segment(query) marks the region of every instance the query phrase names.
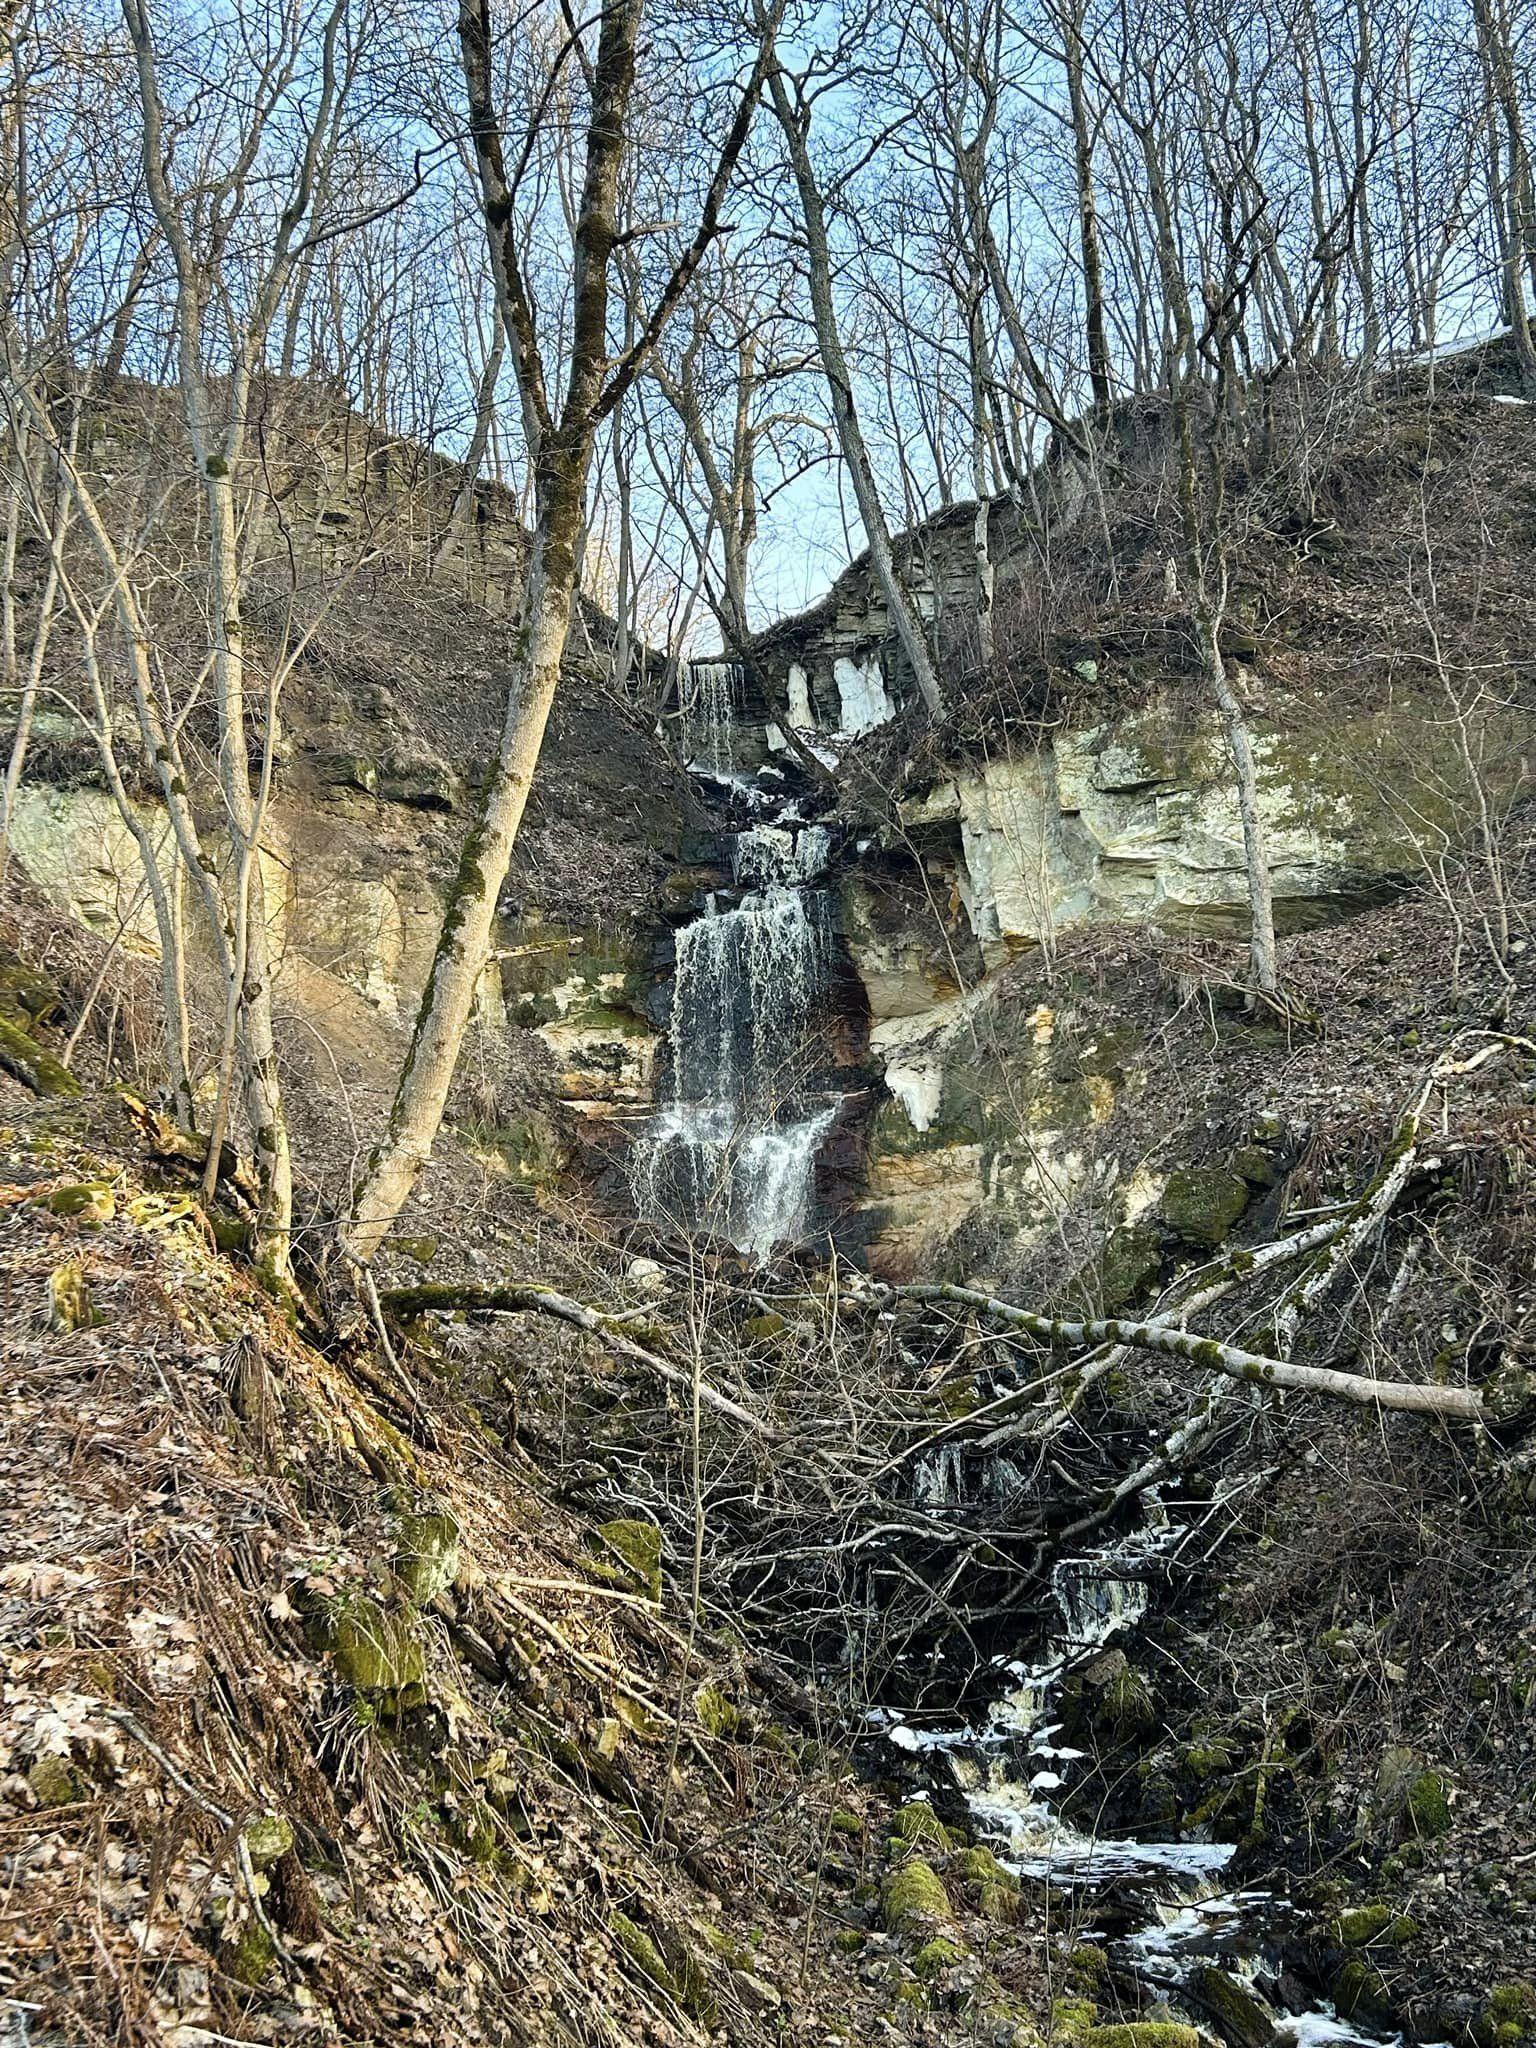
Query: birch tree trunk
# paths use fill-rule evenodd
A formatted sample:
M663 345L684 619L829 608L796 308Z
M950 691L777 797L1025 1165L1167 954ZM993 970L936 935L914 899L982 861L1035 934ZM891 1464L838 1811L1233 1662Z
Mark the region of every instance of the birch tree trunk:
M591 75L585 170L572 236L572 300L566 391L557 417L551 405L532 292L522 266L519 235L492 88L490 0L461 0L458 31L474 154L497 303L534 456L535 521L525 605L498 752L477 819L465 844L385 1134L357 1181L338 1243L355 1267L370 1264L430 1156L478 988L489 959L492 928L555 695L575 604L588 475L598 430L643 369L721 225L720 214L766 75L779 14L764 22L757 60L720 154L694 236L617 366L609 359L609 299L643 0L616 0L603 11Z
M619 0L604 13L593 78L585 176L574 240L574 316L568 388L559 424L551 420L532 308L513 242L515 229L491 90L489 11L483 0L463 0L459 34L499 314L514 356L525 414L536 422L536 518L524 615L498 752L477 821L466 839L410 1046L384 1135L356 1184L340 1243L355 1264L369 1265L425 1166L442 1119L460 1048L489 958L493 923L555 696L573 612L586 486L607 368L609 267L616 236L616 210L641 11L640 0Z

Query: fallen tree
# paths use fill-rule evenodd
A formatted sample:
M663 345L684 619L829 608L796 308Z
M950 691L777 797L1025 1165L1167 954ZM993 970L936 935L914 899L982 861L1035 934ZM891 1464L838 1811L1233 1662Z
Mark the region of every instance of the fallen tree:
M1169 1354L1238 1381L1331 1396L1361 1405L1436 1415L1474 1423L1485 1419L1484 1397L1477 1389L1385 1380L1326 1367L1308 1366L1256 1353L1156 1320L1095 1319L1075 1320L1045 1316L952 1283L907 1283L888 1288L888 1294L918 1301L947 1301L973 1308L1053 1346L1087 1347L1108 1344Z

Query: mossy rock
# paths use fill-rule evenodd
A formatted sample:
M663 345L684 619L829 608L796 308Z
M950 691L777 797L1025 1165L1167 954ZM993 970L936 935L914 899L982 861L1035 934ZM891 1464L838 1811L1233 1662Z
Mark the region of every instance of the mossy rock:
M78 1261L70 1260L54 1269L48 1280L48 1327L54 1334L69 1334L97 1326L103 1319L95 1309L91 1289L84 1270Z
M969 1951L963 1943L950 1936L940 1935L932 1938L920 1947L912 1958L912 1968L920 1981L927 1982L968 1959Z
M953 1926L953 1914L944 1884L931 1864L923 1857L914 1857L888 1875L881 1889L881 1911L883 1923L888 1931L897 1935L926 1934Z
M613 1713L628 1730L644 1743L654 1745L665 1739L669 1732L670 1723L637 1700L631 1700L627 1695L619 1694L613 1698Z
M1507 1361L1486 1381L1481 1389L1486 1419L1491 1425L1500 1426L1527 1420L1536 1414L1536 1371Z
M58 987L47 974L19 960L14 954L0 951L0 1015L30 1034L36 1026L53 1021L62 1013L63 1001Z
M27 1773L27 1784L39 1808L49 1809L72 1805L84 1795L82 1781L64 1756L49 1755L38 1758Z
M1104 1313L1111 1316L1136 1299L1160 1272L1162 1261L1161 1236L1155 1227L1146 1223L1120 1226L1110 1233L1101 1256L1098 1278L1098 1297Z
M1184 1241L1214 1249L1225 1241L1245 1211L1251 1194L1248 1185L1239 1175L1222 1168L1180 1168L1171 1175L1162 1194L1161 1212L1169 1227Z
M1130 1740L1150 1733L1157 1726L1157 1714L1151 1687L1143 1675L1128 1664L1102 1687L1092 1717L1094 1726L1122 1740Z
M1275 2017L1262 1999L1231 1973L1213 1964L1198 1964L1191 1974L1190 1988L1193 1995L1211 2016L1216 2030L1228 2048L1267 2048L1275 2033Z
M678 1988L659 1947L649 1934L626 1914L616 1909L609 1915L609 1927L622 1950L647 1978L674 1997L678 1995Z
M1127 2023L1092 2027L1079 2037L1082 2048L1202 2048L1199 2032L1194 2026L1168 2021L1137 2021Z
M587 1539L588 1548L601 1560L593 1567L597 1575L614 1583L632 1585L659 1606L662 1592L661 1556L663 1539L660 1528L640 1518L622 1518L596 1526ZM619 1567L600 1561L615 1555L620 1561Z
M1254 1144L1238 1148L1232 1155L1229 1163L1233 1172L1251 1187L1269 1190L1278 1184L1279 1170L1273 1157L1263 1146Z
M454 1813L450 1828L451 1836L472 1860L483 1865L495 1865L501 1855L496 1810L486 1801L472 1798Z
M245 1923L237 1940L224 1944L223 1958L226 1974L249 1989L261 1984L276 1957L275 1943L267 1928L253 1917Z
M253 1223L221 1205L216 1204L207 1211L207 1218L218 1249L227 1254L249 1252L254 1243L255 1233Z
M1020 1879L1001 1864L992 1851L981 1845L963 1850L955 1857L952 1869L974 1890L979 1910L989 1920L1005 1924L1017 1917L1021 1891Z
M342 1678L371 1699L379 1712L392 1717L426 1703L425 1654L412 1614L387 1609L368 1597L345 1596L329 1604L322 1617L322 1636Z
M90 1226L110 1222L116 1216L116 1201L112 1188L104 1182L93 1181L64 1184L32 1199L35 1205L51 1214Z
M1398 1913L1390 1906L1382 1903L1373 1903L1349 1909L1339 1914L1336 1924L1337 1939L1345 1947L1361 1947L1372 1944L1395 1946L1413 1940L1418 1932L1417 1924L1408 1916Z
M711 1951L733 1971L750 1970L756 1960L752 1949L727 1931L707 1922L699 1923L699 1933ZM860 1932L858 1939L862 1944L863 1936Z
M1448 1832L1453 1823L1445 1781L1435 1769L1424 1769L1409 1783L1404 1808L1405 1820L1415 1835L1422 1839L1434 1839Z
M1525 2048L1536 2040L1536 1985L1526 1982L1509 1982L1493 1987L1485 2006L1471 2025L1470 2031L1479 2048Z
M865 1832L864 1822L858 1814L846 1809L835 1809L830 1817L830 1828L833 1833L850 1838L862 1838Z
M1179 1767L1198 1784L1205 1784L1215 1777L1233 1769L1241 1753L1239 1744L1231 1736L1215 1735L1202 1737L1181 1746L1177 1753Z
M1057 1996L1052 2002L1050 2012L1050 2035L1053 2040L1064 2040L1075 2045L1083 2042L1094 2029L1099 2009L1093 1999L1079 1994Z
M913 1800L899 1809L892 1819L890 1832L893 1842L903 1846L927 1845L946 1852L963 1838L945 1824L927 1800Z
M440 1249L440 1239L431 1235L404 1235L395 1232L389 1239L390 1249L411 1259L420 1266L427 1267L435 1260Z
M391 1565L417 1607L428 1605L451 1587L459 1568L459 1524L449 1512L440 1510L403 1514L397 1521L397 1547Z
M1361 2012L1382 2012L1387 2006L1386 1986L1380 1972L1360 1957L1352 1957L1344 1963L1334 1980L1332 1988L1334 2002L1341 2017L1348 2019Z
M698 1688L694 1695L694 1708L700 1722L710 1734L721 1740L736 1740L744 1733L746 1717L718 1684L706 1683Z
M647 1978L674 1998L686 2012L711 2027L719 2014L706 1968L678 1936L667 1936L665 1948L631 1917L616 1908L609 1916L609 1927L625 1954Z
M259 1873L277 1862L293 1848L295 1838L292 1823L284 1816L268 1812L248 1824L241 1833L253 1868Z
M775 1312L770 1311L749 1318L742 1324L742 1334L747 1341L755 1343L767 1343L781 1336L788 1327L786 1318Z

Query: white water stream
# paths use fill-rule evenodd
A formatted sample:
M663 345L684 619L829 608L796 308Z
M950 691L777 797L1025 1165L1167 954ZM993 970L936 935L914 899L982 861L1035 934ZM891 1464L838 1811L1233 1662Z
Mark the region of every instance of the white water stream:
M1236 1853L1232 1845L1196 1838L1170 1842L1093 1835L1074 1826L1052 1804L1083 1752L1055 1741L1062 1730L1051 1714L1066 1677L1137 1626L1149 1606L1149 1578L1166 1567L1183 1532L1150 1495L1144 1526L1117 1542L1057 1563L1051 1589L1059 1621L1040 1660L999 1665L1011 1684L980 1725L927 1730L879 1708L870 1717L897 1748L930 1758L961 1791L979 1835L1016 1874L1089 1895L1112 1886L1145 1895L1149 1919L1137 1932L1110 1944L1112 1959L1141 1981L1153 1998L1185 2004L1191 2018L1210 2033L1210 2016L1186 1996L1197 1966L1212 1962L1237 1982L1272 2026L1272 2048L1327 2048L1338 2042L1366 2048L1397 2048L1401 2041L1342 2018L1325 2001L1300 2012L1286 2011L1278 1949L1288 1903L1270 1892L1224 1890L1220 1877ZM930 1504L953 1504L959 1497L956 1477L937 1468L917 1473L916 1492Z

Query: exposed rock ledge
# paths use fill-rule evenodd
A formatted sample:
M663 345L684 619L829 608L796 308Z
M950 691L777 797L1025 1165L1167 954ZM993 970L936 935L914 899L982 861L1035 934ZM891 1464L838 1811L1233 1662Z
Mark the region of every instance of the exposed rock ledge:
M1040 943L1081 922L1156 922L1169 928L1236 936L1248 928L1242 837L1230 765L1213 715L1184 716L1157 705L1112 725L1059 733L1041 751L984 761L900 805L901 828L920 842L958 831L956 884L976 938L986 947L1012 942ZM1465 780L1448 721L1406 716L1401 706L1339 717L1315 737L1258 729L1255 746L1277 914L1292 929L1329 920L1422 866L1455 827L1457 795Z

